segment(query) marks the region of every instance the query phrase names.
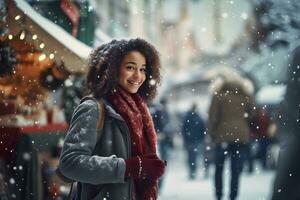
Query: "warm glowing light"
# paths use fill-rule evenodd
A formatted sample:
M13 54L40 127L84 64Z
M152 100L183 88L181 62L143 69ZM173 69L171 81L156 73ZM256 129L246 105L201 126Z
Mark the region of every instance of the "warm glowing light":
M43 54L39 56L39 61L43 61L46 57L46 56L47 55Z
M15 19L16 21L20 19L21 17L22 16L18 15L14 17L16 18Z
M37 35L35 33L32 37L33 40L36 40L37 39Z
M8 37L10 41L11 40L13 39L13 35L10 34Z
M23 30L20 35L20 40L24 40L25 36L26 35L24 30Z
M45 46L45 44L43 43L42 44L41 42L40 47L42 50Z
M54 58L54 54L52 52L49 56L50 59L53 59Z

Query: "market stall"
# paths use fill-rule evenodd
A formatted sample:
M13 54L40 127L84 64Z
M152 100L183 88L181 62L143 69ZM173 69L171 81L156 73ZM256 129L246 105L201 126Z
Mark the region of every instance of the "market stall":
M53 102L53 94L62 87L72 74L84 74L86 70L87 59L91 48L75 39L65 31L37 13L23 0L7 1L6 23L8 31L0 36L0 147L0 175L4 176L3 180L15 189L9 191L8 199L29 199L33 200L46 199L51 195L51 199L56 198L62 190L53 180L53 175L62 141L68 128L63 111L60 107ZM7 168L3 175L1 169L2 165ZM4 177L8 173L12 177Z
M47 197L60 195L58 190L55 195L52 190L57 190L53 182L55 165L52 164L57 164L57 158L61 143L65 135L67 128L66 124L60 123L62 124L56 124L40 126L14 126L8 127L2 126L0 129L1 134L0 137L2 142L6 144L5 148L0 150L1 156L9 161L11 165L11 175L10 180L13 180L16 187L14 191L10 191L11 195L17 199L47 199Z

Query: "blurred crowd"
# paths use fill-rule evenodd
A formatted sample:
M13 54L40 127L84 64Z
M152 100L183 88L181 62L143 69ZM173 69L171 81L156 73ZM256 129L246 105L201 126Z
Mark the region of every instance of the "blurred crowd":
M230 162L231 179L229 187L229 199L233 200L237 199L240 182L240 176L242 172L250 174L257 170L266 171L272 170L276 171L272 199L299 199L299 174L300 164L297 160L297 155L299 151L299 140L298 136L299 130L299 96L299 63L296 57L300 53L299 48L295 50L295 55L289 70L289 81L287 84L287 90L283 102L275 106L261 105L255 101L255 97L252 89L245 84L249 80L244 77L230 79L227 77L222 77L222 82L215 86L211 99L207 119L201 115L197 106L200 102L194 102L187 111L176 115L174 120L166 98L162 98L159 103L150 105L150 110L152 114L158 136L159 150L162 159L168 160L173 149L176 148L175 139L180 138L182 146L186 153L186 163L188 174L188 179L194 180L198 170L203 170L204 179L210 176L209 169L211 165L214 170L214 183L215 197L219 200L224 198L224 190L225 184L223 180L224 163L227 158ZM163 180L160 180L160 191L163 186Z

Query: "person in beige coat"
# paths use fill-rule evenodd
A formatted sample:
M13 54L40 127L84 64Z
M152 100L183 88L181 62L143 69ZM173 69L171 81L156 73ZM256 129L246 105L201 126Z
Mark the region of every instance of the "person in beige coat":
M235 200L238 194L239 178L242 168L248 141L250 136L250 131L249 126L251 118L254 114L254 108L255 110L253 99L246 91L243 87L243 83L238 81L224 81L218 92L214 93L209 111L208 128L210 136L216 145L215 152L215 162L216 166L215 175L215 193L218 200L222 199L223 191L222 193L223 187L222 175L225 158L230 155L231 161L231 181L230 200Z

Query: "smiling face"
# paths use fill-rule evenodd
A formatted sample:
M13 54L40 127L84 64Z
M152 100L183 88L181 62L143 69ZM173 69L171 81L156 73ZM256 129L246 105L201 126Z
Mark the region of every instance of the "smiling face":
M127 54L124 57L121 63L120 70L119 68L119 73L118 84L124 89L130 93L137 93L137 92L140 87L144 82L146 78L146 60L144 55L137 51L132 51Z

